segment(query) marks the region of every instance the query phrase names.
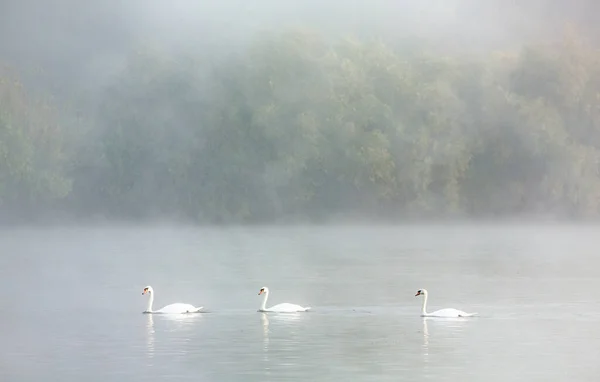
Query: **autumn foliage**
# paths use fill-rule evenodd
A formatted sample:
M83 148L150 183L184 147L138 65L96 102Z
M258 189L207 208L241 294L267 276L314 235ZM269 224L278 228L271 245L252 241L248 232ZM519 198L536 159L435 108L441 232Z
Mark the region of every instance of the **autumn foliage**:
M80 120L80 128L48 102L35 99L9 71L0 73L0 211L58 209L73 213L125 218L185 218L201 222L262 222L290 218L322 218L344 214L385 218L466 216L483 217L523 214L568 217L592 217L600 215L600 52L568 34L564 40L481 57L441 56L392 48L381 42L347 40L331 42L310 33L296 31L261 37L246 50L218 62L195 52L174 57L148 50L132 54L128 66L105 91L100 109Z

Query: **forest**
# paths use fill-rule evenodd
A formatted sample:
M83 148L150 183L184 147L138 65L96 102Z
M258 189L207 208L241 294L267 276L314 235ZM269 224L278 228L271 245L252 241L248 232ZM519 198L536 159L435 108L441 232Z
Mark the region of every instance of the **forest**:
M600 216L600 51L575 32L566 32L561 39L526 45L517 49L468 55L429 51L372 38L329 39L309 30L292 29L259 35L247 47L216 57L193 51L175 54L145 45L131 52L123 69L99 92L97 107L81 107L78 101L40 91L21 80L19 71L9 65L0 66L0 216L5 221L32 221L42 216L95 217L138 220L171 219L207 224L245 224L301 220L322 221L334 217L366 217L378 219L494 218L506 216L547 216L576 219Z

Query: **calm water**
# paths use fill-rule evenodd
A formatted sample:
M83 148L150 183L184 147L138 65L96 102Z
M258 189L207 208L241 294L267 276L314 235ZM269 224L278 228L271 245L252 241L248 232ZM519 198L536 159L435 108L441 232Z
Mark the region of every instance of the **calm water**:
M0 381L400 381L595 381L600 370L600 282L599 273L600 227L584 226L434 226L216 229L164 228L137 229L123 228L13 230L0 232L0 339ZM148 283L155 289L155 308L178 301L204 306L207 313L182 317L143 315L147 297L140 294ZM429 289L429 310L449 307L481 313L479 318L458 320L419 318L421 298L413 296L418 288ZM284 301L313 306L314 312L290 315L257 313L261 298L256 294L263 285L271 289L268 306Z

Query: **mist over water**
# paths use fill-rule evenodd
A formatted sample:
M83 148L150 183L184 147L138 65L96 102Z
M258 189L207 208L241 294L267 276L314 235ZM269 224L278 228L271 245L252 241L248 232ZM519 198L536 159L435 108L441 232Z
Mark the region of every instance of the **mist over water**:
M149 1L145 0L79 1L8 0L0 3L0 284L0 381L359 381L596 381L599 330L598 225L572 223L600 218L600 103L599 2L540 0L521 2L460 0L410 1ZM155 309L177 301L205 307L203 314L184 316L144 315L148 297L140 294L147 284L155 289ZM450 307L481 315L470 320L420 318L421 300L414 292L424 287L429 291L429 311ZM259 313L262 286L270 287L269 306L286 301L314 308L310 313L285 315Z
M437 225L429 226L383 226L207 229L185 228L84 228L41 230L24 229L1 233L0 285L5 292L0 305L1 326L0 375L6 381L60 380L121 381L163 380L169 378L218 381L315 380L391 381L396 379L463 381L533 381L594 380L597 370L596 354L600 308L593 291L599 287L596 269L597 226L534 225ZM206 313L185 317L142 314L147 302L140 289L151 284L156 291L155 308L178 301L205 306ZM428 311L447 307L480 312L480 317L466 320L419 318L421 299L413 295L421 287L430 290ZM268 307L282 301L312 306L315 311L302 314L265 314L257 312L261 299L256 293L265 285L271 289Z
M600 80L597 24L591 16L597 8L597 2L584 1L566 6L561 2L535 1L524 4L462 0L417 2L407 1L289 2L265 1L251 3L234 0L219 2L117 0L109 3L66 0L52 3L33 0L4 2L0 11L0 148L5 156L0 168L0 224L61 223L84 220L171 221L210 224L272 224L282 222L321 222L351 216L356 221L363 219L486 218L526 216L577 219L600 216L598 164L600 157L597 98Z

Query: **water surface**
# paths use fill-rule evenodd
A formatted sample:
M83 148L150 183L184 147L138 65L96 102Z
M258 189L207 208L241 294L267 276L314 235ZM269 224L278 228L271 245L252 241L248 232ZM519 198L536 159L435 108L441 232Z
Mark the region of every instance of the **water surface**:
M440 225L436 226L256 228L242 229L150 228L73 228L4 230L0 234L0 318L0 380L5 381L337 381L591 381L597 378L600 346L599 261L600 227L588 226L526 225ZM146 284L155 287L155 308L177 301L205 306L207 313L182 317L142 314L148 300L140 293ZM479 318L456 320L419 318L421 298L413 296L420 287L429 289L429 310L450 307L481 313ZM268 305L284 302L313 306L314 311L301 314L265 314L257 312L261 298L256 294L263 285L271 289Z

